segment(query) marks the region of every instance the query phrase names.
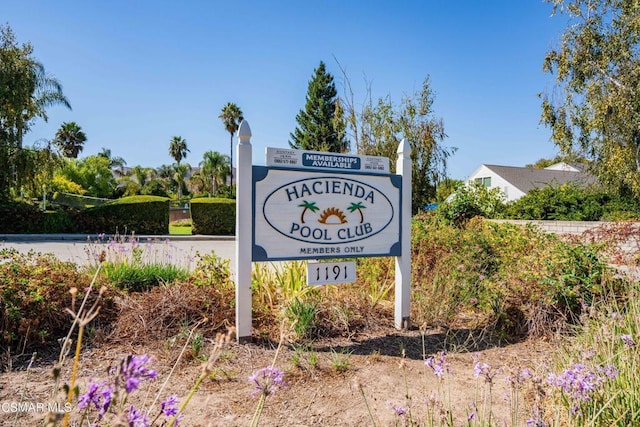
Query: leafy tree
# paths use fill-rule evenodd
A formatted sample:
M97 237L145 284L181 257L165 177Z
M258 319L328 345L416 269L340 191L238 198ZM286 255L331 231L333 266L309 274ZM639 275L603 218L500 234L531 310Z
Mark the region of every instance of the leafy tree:
M169 153L174 160L180 165L181 160L187 157L189 150L187 147L187 143L185 139L179 136L174 136L171 140L169 148Z
M116 187L116 180L110 168L110 164L109 160L99 155L95 155L80 159L70 159L59 175L79 185L87 192L86 195L94 197L109 198L113 197Z
M435 201L439 203L443 202L452 194L459 188L464 185L464 181L450 178L446 178L437 184L436 192Z
M62 87L58 81L46 73L44 67L33 58L33 49L30 43L18 45L12 29L8 26L0 26L0 165L0 199L5 199L9 197L11 184L15 182L16 186L20 185L24 172L20 170L17 163L22 153L23 139L37 117L47 121L46 109L56 105L62 105L70 109L69 102L62 92Z
M344 116L344 109L338 97L333 76L327 72L325 64L321 61L308 85L305 108L299 112L296 118L298 125L292 134L290 134L291 139L289 143L292 148L310 150L336 152L340 153L349 151L349 142L346 138L346 122Z
M32 197L37 197L41 195L43 190L48 192L55 191L51 184L56 173L60 171L65 164L63 159L52 146L52 142L45 140L40 140L31 147L25 146L22 151L22 154L18 160L19 164L19 169L23 171L24 175L21 191L26 195Z
M211 193L215 195L219 186L225 184L229 171L229 157L216 151L206 151L203 155L203 159L199 165L201 169L200 172L206 182L210 183L211 187L205 184L203 190L208 191L210 187Z
M231 186L233 186L233 136L238 129L243 117L242 118L243 112L235 103L229 102L222 108L221 114L218 116L222 121L226 131L230 133L230 150L229 173Z
M640 196L640 3L636 1L620 0L546 0L553 3L553 13L567 16L568 21L559 47L548 52L544 61L544 70L555 76L556 87L552 93L543 96L541 121L551 128L553 141L559 146L563 154L577 153L592 161L593 169L602 183L621 192L629 191Z
M552 158L541 158L534 163L525 165L525 167L532 168L543 169L555 164L562 162L569 164L581 164L588 168L588 164L587 160L581 157L574 154L562 155L564 154L560 154Z
M433 110L434 96L428 77L424 80L422 90L404 97L399 106L394 105L389 96L379 99L374 103L369 93L361 111L356 110L350 83L343 69L347 95L345 100L347 121L359 154L363 154L388 157L391 163L390 168L394 173L398 146L403 137L411 145L412 175L412 212L416 213L436 199L436 189L439 182L445 178L447 159L455 152L455 148L446 148L442 144L446 136L442 119L435 117Z
M499 216L504 209L504 196L498 187L490 189L476 182L458 188L451 199L441 204L438 208L438 214L448 221L458 226L465 224L466 222L476 216L482 216L488 218L494 218Z
M55 137L53 141L59 148L65 157L72 158L77 158L79 154L83 149L83 146L87 139L86 135L78 124L74 122L64 122L56 133Z

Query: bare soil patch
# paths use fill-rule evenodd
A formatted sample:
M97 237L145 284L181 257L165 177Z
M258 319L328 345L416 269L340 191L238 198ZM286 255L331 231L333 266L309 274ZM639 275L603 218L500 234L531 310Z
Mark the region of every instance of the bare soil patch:
M389 326L373 331L366 331L347 339L327 339L316 341L303 348L283 345L274 364L286 373L287 386L268 398L259 424L267 426L353 426L376 425L402 425L403 420L396 415L393 406L410 407L415 420L426 420L427 412L440 416L440 409L453 409L455 425L464 425L475 401L482 412L482 393L488 391L484 380L474 378L474 361L479 360L501 370L494 379L491 408L496 425L511 424L509 385L504 379L513 369L527 368L538 370L549 362L554 347L546 341L530 339L519 343L502 345L481 343L468 331L426 330L423 335L420 330L398 331ZM253 387L247 380L253 371L271 365L278 344L270 341L257 341L249 344L230 343L216 364L213 375L202 384L187 408L181 426L248 426L251 422L258 399L252 396ZM154 360L153 367L160 374L135 394L134 404L143 409L150 406L178 358L184 342L163 339L140 345L135 343L107 343L84 350L81 358L78 383L83 394L90 380L106 378L108 369L128 354L149 354ZM14 364L12 371L0 374L0 402L50 402L53 388L52 358L37 358L30 371ZM182 402L202 370L202 362L187 345L187 350L177 364L158 400L175 393ZM427 357L447 348L448 372L441 381L424 363L423 338ZM34 425L34 421L45 415L36 413L18 413L15 426ZM12 425L17 414L0 413L0 425ZM61 378L69 380L73 360L69 359L64 366ZM336 369L336 359L349 360L344 369Z

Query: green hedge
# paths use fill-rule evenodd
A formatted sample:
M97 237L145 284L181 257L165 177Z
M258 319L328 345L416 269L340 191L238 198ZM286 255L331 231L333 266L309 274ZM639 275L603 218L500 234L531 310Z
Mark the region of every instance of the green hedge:
M8 202L4 203L0 203L0 233L13 233L17 234L28 233L40 233L43 227L44 221L44 216L42 211L36 206L26 203L19 203Z
M232 199L216 198L197 198L191 200L192 234L217 235L235 235L235 223L236 201Z
M167 234L169 225L169 198L154 196L131 196L114 200L103 205L90 208L79 213L76 223L81 233L113 233L117 231L121 233L150 234Z
M169 226L169 198L153 196L132 196L111 201L103 205L87 209L60 208L43 212L36 206L26 203L0 203L0 233L26 234L33 233L86 233L91 234L106 233L111 234L117 231L121 233L150 234L167 234Z

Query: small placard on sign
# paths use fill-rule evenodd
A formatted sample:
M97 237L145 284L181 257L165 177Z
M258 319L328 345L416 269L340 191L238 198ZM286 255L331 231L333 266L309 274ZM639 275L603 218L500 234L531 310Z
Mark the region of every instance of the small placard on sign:
M336 153L266 147L266 165L272 167L300 168L303 169L324 170L341 171L380 174L389 174L389 159L386 157Z
M318 285L344 283L352 283L356 281L356 262L329 262L313 263L309 262L307 265L307 285Z

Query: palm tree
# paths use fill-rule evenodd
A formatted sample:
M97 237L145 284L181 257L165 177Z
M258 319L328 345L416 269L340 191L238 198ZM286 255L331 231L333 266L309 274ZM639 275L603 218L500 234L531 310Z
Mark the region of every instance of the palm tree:
M303 209L302 213L301 214L301 223L303 224L305 223L304 218L304 216L307 210L312 210L310 211L315 212L320 209L317 207L315 202L307 202L305 199L302 204L298 205L298 207L302 207Z
M54 143L58 146L65 157L77 159L79 153L83 150L83 145L87 139L86 135L78 124L74 122L63 122L60 128L55 134Z
M203 156L203 161L200 162L201 174L205 177L211 177L212 193L216 194L218 186L224 183L229 172L228 166L229 164L229 157L216 151L206 151Z
M240 108L234 103L228 102L223 108L219 117L223 122L226 131L230 133L230 161L229 165L230 177L230 186L233 187L233 135L238 130L243 114Z
M126 164L126 161L122 157L116 156L112 156L111 149L106 148L102 146L102 151L98 155L107 159L110 161L110 169L119 168L117 171L120 176L124 175L123 174L123 168Z
M175 181L177 185L177 189L178 201L180 201L182 196L182 191L184 187L186 187L185 179L192 168L188 163L183 164L177 163L174 167L173 175L172 177L174 181Z
M358 211L360 215L360 223L363 223L364 219L363 212L362 214L362 209L363 209L367 208L360 202L356 203L352 202L350 206L347 209L352 213L357 210L359 210Z
M182 159L186 158L187 154L190 151L187 147L187 143L185 139L179 136L174 136L170 143L169 149L169 153L175 160L179 165Z

